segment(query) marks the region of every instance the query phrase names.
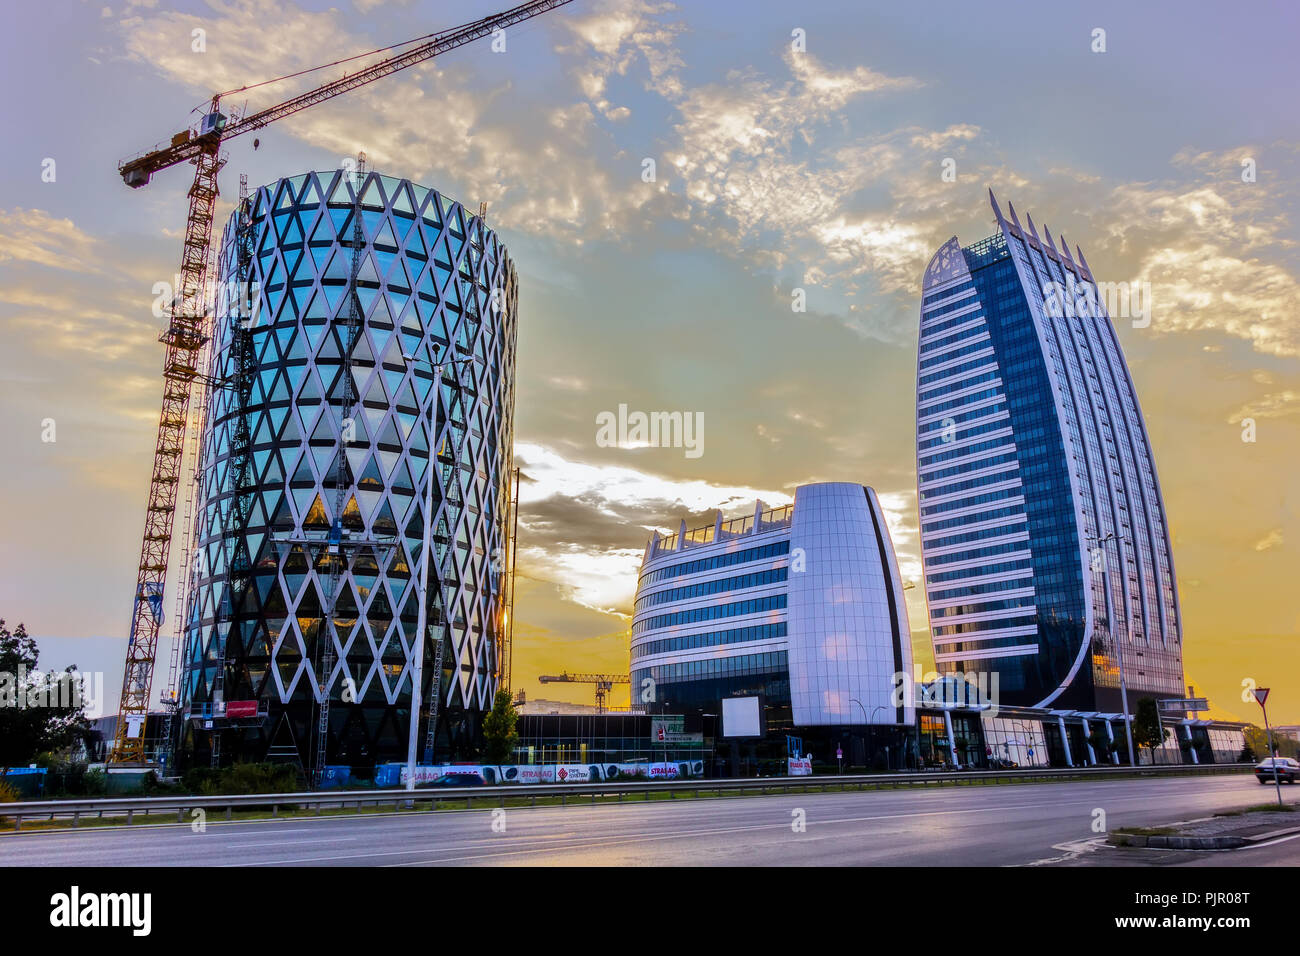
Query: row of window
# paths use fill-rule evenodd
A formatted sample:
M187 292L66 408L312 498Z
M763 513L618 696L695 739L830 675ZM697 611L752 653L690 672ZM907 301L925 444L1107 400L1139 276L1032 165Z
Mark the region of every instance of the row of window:
M983 320L984 316L981 309L976 308L966 313L935 324L923 327L922 334L926 336L944 332L976 319ZM977 305L977 300L971 299L962 303L962 307Z
M983 458L977 461L965 463L934 471L925 466L921 469L924 473L921 479L923 483L934 481L999 465L1018 462L1018 453L1014 450L1002 454ZM1011 447L1005 445L1004 440L1000 440L996 443L1002 447ZM928 494L937 493L932 489L927 489Z
M929 349L924 353L919 366L922 371L933 369L937 366L976 352L990 348L987 335L983 335L983 337L961 347L946 351L934 349ZM960 341L960 337L955 337Z
M632 632L634 636L645 631L671 626L694 623L774 610L783 609L787 606L787 595L780 594L722 605L715 605L655 616L633 623Z
M920 456L928 460L918 466L922 472L927 472L933 469L939 463L978 454L983 451L1007 447L1010 440L1009 436L1000 436L952 449ZM1008 427L1003 423L1002 428Z
M634 660L666 652L688 650L777 638L787 637L787 622L774 623L727 630L704 632L649 642L632 647L632 656Z
M922 527L923 535L927 535L950 528L961 527L1005 517L1020 515L1024 513L1020 504L989 510L979 510L971 513L934 522L923 522Z
M1025 540L1005 544L961 551L929 558L928 564L933 565L950 564L980 558L1012 553L1029 548Z
M998 387L980 390L969 394L957 396L943 402L935 403L930 399L923 399L918 401L918 416L923 417L929 417L954 408L964 407L985 398L1000 399L1004 397L1003 391Z
M921 509L922 519L924 521L931 516L956 510L974 507L984 504L1003 500L1019 496L1021 492L1018 487L1011 487L968 497L964 496L945 502L926 506Z
M931 540L925 542L926 549L940 549L964 543L1003 537L1025 531L1023 520L1016 522L1005 522L999 525L968 532L962 532Z
M788 655L784 650L716 659L710 659L672 664L656 665L634 671L634 679L639 683L649 676L656 685L676 682L712 679L729 676L758 674L770 672L783 673L788 672Z
M974 290L974 281L967 279L950 287L924 296L922 303L923 313L927 306L940 300L955 296L961 293Z
M955 418L950 419L948 425L940 422L938 430L930 430L930 437L918 441L918 455L924 457L928 450L962 441L966 441L991 431L1010 429L1009 421L1005 415L997 416L996 411L992 417L986 413L982 418L992 419L962 428L958 428L958 423Z
M788 554L790 549L790 542L786 540L719 555L671 565L642 575L639 582L642 587L664 580L719 568L732 566Z
M633 613L639 613L648 608L671 602L691 599L729 591L750 588L785 581L788 577L788 568L781 568L735 576L667 589L644 596L636 601Z
M958 605L932 610L932 616L936 619L996 611L1020 609L1035 606L1034 596L1024 596L999 600L985 601L964 605Z
M991 346L987 343L981 343L977 350L991 353L953 365L922 375L918 378L918 385L923 392L926 386L932 383L957 376L961 373L988 366L993 362Z
M1033 582L1032 574L999 581L971 584L954 588L929 591L929 600L933 602L949 599L971 596L978 596L1003 591L1021 589L1031 587Z
M922 494L923 499L932 499L992 484L1004 482L1017 477L1013 455L1013 460L1011 464L997 468L995 473L989 474L959 482L950 483L931 488L926 488ZM981 463L979 467L987 467L987 463Z
M944 334L938 338L931 338L931 332L922 337L930 340L921 342L919 352L923 360L932 356L945 347L952 344L979 336L987 337L983 324L982 316L962 316L968 320L968 327Z

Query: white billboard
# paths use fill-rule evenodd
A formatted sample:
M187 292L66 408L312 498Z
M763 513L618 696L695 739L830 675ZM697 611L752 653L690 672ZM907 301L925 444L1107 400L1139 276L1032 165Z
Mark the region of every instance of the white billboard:
M762 737L760 703L758 697L740 697L722 700L723 737L733 738L738 737Z

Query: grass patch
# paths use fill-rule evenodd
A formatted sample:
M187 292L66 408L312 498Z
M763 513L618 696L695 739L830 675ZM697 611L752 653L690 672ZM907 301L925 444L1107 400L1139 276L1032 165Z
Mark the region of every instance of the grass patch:
M1113 833L1120 834L1138 836L1163 836L1176 834L1178 830L1172 827L1122 827L1114 830Z

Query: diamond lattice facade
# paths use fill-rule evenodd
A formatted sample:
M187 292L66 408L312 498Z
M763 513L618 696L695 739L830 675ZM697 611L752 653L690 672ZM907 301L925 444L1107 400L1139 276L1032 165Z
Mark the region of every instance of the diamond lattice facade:
M318 720L324 640L333 639L327 762L360 765L406 757L423 562L429 559L422 709L428 714L436 639L444 643L436 757L470 755L495 691L503 602L501 577L512 448L517 279L506 249L481 219L432 189L371 172L362 175L339 171L297 175L257 189L225 228L219 256L215 333L202 449L182 678L182 704L200 749L208 745L204 720L216 719L223 753L257 759L296 751L309 764ZM446 369L435 391L432 346L439 345L442 360L465 355L473 361ZM354 260L354 209L360 207L363 245ZM341 532L338 565L329 556L331 539ZM341 519L335 522L340 474L343 485ZM426 471L431 459L435 462L431 501ZM350 342L351 388L343 375ZM354 267L357 307L349 306ZM251 709L267 716L236 719Z
M1181 620L1167 519L1145 423L1106 303L1081 251L1039 236L1031 218L1023 228L1013 208L1006 220L990 194L999 232L964 249L954 236L935 253L924 275L917 383L917 460L923 559L933 645L940 672L997 672L1004 704L1065 707L1087 712L1119 712L1121 652L1131 712L1140 696L1183 696Z

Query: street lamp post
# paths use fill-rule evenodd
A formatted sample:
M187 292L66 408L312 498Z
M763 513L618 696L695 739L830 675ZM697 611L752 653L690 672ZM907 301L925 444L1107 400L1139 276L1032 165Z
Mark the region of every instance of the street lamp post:
M1136 767L1130 715L1127 700L1126 676L1123 650L1113 629L1113 616L1112 597L1109 589L1108 564L1104 543L1113 540L1126 540L1112 532L1101 537L1093 539L1102 551L1102 571L1107 619L1107 633L1115 643L1115 649L1119 664L1122 714L1125 731L1130 767Z
M885 705L877 705L873 709L869 718L865 706L857 698L850 698L851 702L857 704L863 714L864 720L864 737L871 732L872 724L871 722L874 718L874 714L879 710L889 708ZM887 744L885 747L886 759L886 770L891 769L889 766L889 748Z
M714 776L716 769L715 765L716 761L716 744L717 722L717 715L709 713L702 713L701 718L712 718L713 733L710 739L711 743L709 770L709 777Z
M416 652L412 674L411 716L409 725L406 790L415 790L416 751L422 691L425 637L427 628L429 567L433 558L431 537L434 494L434 475L436 467L436 447L437 412L440 401L441 380L446 366L454 367L473 360L469 356L448 361L437 361L442 348L435 342L431 347L434 358L433 362L411 355L403 355L404 359L415 364L423 363L431 366L434 372L433 386L434 394L430 406L430 426L423 527L424 547L419 587ZM439 693L441 674L434 675L435 684L432 693ZM443 577L440 568L439 585Z

